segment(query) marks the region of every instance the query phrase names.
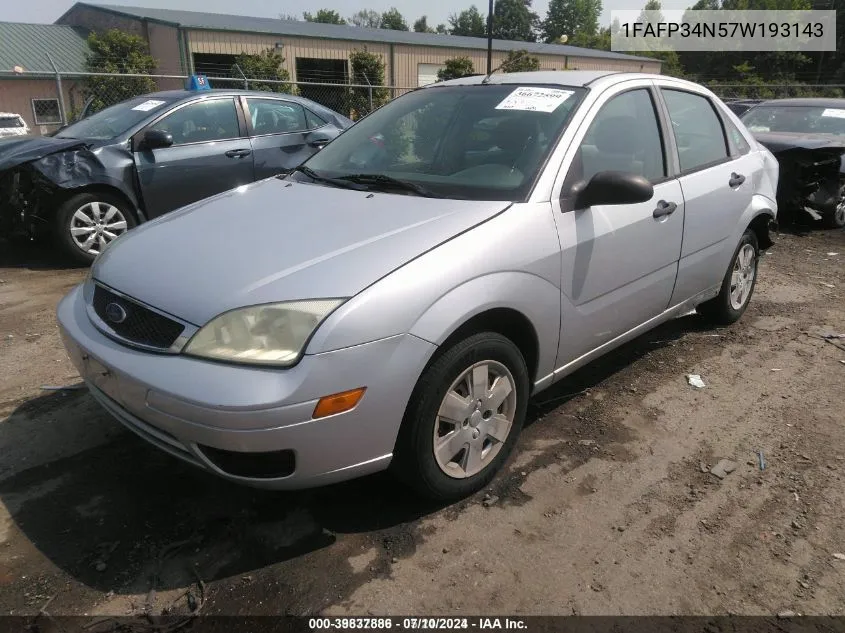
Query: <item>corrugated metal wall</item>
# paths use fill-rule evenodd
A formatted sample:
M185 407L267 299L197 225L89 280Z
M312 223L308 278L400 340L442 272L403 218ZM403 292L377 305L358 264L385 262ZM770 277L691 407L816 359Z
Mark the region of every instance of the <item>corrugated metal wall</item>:
M47 125L39 126L35 124L32 102L33 99L56 99L58 94L55 79L7 79L3 78L0 90L0 112L8 112L22 115L30 129L31 133L42 134L53 131L59 127L58 125ZM70 110L73 96L78 92L76 82L65 79L62 84L66 106Z
M365 47L371 52L382 54L385 61L386 82L402 88L416 87L418 83L418 68L420 64L442 64L446 59L464 56L472 60L477 72L484 72L486 68L486 51L479 49L448 48L394 44L395 73L391 75L390 60L390 44L311 38L301 38L244 33L191 30L188 34L189 48L194 53L239 54L243 52L255 54L281 43L286 67L292 79L296 79L295 58L347 59L352 50ZM544 55L538 55L541 69L550 70L578 69L583 70L621 70L651 72L659 72L660 66L658 62L643 62L602 58ZM499 66L505 59L507 53L493 50L493 68Z
M353 50L365 48L372 53L381 54L385 61L385 70L386 82L390 84L390 46L386 44L310 38L301 38L244 33L208 31L192 31L188 31L188 43L192 53L238 54L242 53L257 54L265 50L274 48L277 42L284 44L281 51L285 59L284 66L290 74L292 80L296 80L295 58L308 58L348 60L349 55Z

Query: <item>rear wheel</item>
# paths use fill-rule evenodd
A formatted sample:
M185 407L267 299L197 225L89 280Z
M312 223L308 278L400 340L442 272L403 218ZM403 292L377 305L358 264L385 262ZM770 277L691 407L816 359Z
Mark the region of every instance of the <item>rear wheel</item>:
M76 262L89 265L109 243L137 224L135 217L125 201L115 195L97 192L78 194L70 197L60 207L56 216L56 237L63 251Z
M468 495L488 484L505 461L516 443L526 415L529 386L528 372L520 351L510 340L496 333L486 332L469 337L445 351L422 375L415 389L405 415L397 444L393 468L404 481L424 496L440 500L457 499Z
M706 318L719 325L728 325L738 321L748 306L756 284L759 250L756 235L751 229L747 229L742 237L729 267L725 275L719 295L715 298L698 306L697 311Z

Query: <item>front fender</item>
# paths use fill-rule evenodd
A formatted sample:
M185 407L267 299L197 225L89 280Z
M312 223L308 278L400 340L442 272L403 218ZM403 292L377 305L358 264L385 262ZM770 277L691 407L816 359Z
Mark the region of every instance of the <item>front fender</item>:
M514 271L506 271L487 275L470 280L446 293L430 306L410 328L410 333L439 346L462 325L474 317L490 310L505 308L521 313L531 323L539 343L537 377L544 376L554 370L560 327L560 291L548 281L536 275Z

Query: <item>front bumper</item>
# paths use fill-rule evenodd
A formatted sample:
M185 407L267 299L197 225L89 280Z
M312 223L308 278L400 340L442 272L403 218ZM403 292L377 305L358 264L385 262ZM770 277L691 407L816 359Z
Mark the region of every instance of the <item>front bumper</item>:
M58 325L69 355L94 397L118 420L145 439L173 455L230 480L263 488L292 489L322 485L375 472L388 467L405 408L415 384L435 346L408 333L331 352L304 356L296 366L284 370L231 365L175 355L149 353L121 345L95 329L87 314L81 285L69 293L58 305ZM293 473L279 478L244 476L223 470L220 460L210 458L215 449L241 454L291 451L296 459ZM354 410L316 420L310 417L320 397L364 386L368 389Z

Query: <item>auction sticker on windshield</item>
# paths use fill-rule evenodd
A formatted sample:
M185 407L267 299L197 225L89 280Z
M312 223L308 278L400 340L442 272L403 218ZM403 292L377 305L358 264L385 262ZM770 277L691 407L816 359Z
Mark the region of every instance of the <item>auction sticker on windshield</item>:
M525 111L552 112L574 93L572 91L548 88L524 87L518 87L495 107L500 110L520 110Z
M845 118L845 109L827 108L822 112L822 117Z
M132 110L137 111L149 111L154 109L164 104L166 101L156 100L148 100L132 108Z

